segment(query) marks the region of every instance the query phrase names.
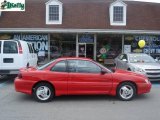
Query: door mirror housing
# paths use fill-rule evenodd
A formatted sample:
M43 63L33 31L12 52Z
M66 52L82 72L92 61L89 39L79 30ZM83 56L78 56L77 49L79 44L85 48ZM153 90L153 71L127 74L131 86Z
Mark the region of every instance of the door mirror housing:
M101 72L101 74L106 74L108 72L106 70L102 69Z

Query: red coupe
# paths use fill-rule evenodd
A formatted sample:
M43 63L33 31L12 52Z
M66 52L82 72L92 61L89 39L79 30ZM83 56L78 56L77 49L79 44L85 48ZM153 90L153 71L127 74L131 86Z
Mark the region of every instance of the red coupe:
M52 100L55 96L66 95L95 95L99 94L104 95L111 95L116 96L116 95L122 100L126 101L130 100L138 94L141 94L150 92L151 88L151 84L147 77L144 76L140 74L135 73L128 71L117 69L113 70L109 70L109 69L94 61L90 59L84 58L58 58L46 64L41 67L35 68L29 67L31 68L25 68L21 69L19 74L18 75L15 80L15 88L17 92L20 92L28 94L33 95L37 101L44 102L46 102Z

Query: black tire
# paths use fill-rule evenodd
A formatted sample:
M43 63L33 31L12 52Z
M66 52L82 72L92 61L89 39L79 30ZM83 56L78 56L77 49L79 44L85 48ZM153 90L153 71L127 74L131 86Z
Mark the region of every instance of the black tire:
M117 89L117 95L119 99L125 101L129 101L133 99L135 97L136 93L136 88L134 84L129 82L125 82L121 84L120 84Z
M48 102L52 100L54 96L54 90L52 86L50 84L46 83L40 83L36 85L33 91L33 95L36 101L41 102ZM45 89L47 90L44 90Z

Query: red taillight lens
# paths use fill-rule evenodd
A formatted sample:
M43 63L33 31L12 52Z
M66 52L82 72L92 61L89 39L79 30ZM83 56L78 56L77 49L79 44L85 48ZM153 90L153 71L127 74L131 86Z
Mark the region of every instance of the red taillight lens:
M22 74L20 72L17 77L20 78L22 78Z
M22 54L23 52L21 47L19 47L19 53Z
M20 41L18 41L18 44L19 54L22 54L23 52L22 47Z

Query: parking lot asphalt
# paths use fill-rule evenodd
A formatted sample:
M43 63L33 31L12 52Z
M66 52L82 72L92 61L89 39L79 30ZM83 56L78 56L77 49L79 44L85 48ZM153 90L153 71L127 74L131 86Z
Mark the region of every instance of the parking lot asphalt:
M160 86L159 82L154 82L150 93L138 96L136 98L131 101L126 102L118 100L116 97L108 96L63 96L57 97L52 101L48 103L39 103L34 100L33 97L25 94L19 93L17 93L14 89L13 79L9 79L0 83L0 120L56 120L110 120L127 120L125 119L134 120L159 120L160 116L159 112L160 110Z

